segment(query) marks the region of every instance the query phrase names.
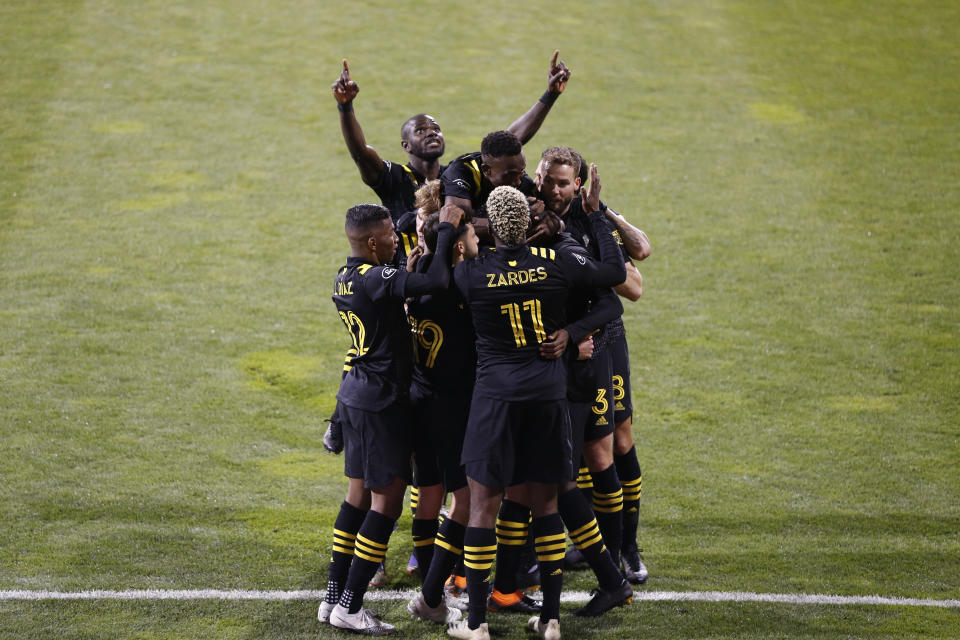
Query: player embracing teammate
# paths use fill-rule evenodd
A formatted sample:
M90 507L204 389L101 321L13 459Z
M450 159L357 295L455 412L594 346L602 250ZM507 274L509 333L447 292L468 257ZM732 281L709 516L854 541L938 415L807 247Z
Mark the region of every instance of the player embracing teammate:
M508 130L486 136L479 153L463 155L445 169L435 163L444 147L426 117L416 116L403 125L404 150L432 156L414 177L434 203L399 215L379 205L359 205L348 210L345 226L352 253L336 279L332 296L352 342L337 401L346 454L347 496L335 523L327 593L318 613L320 621L363 634L383 635L395 629L362 605L364 591L383 559L410 477L411 454L415 455L421 502L412 533L424 587L407 608L415 618L448 624L448 635L469 640L489 639L486 609L536 612L526 624L537 636L558 640L560 600L567 534L598 576L599 590L578 615L598 615L631 599L632 590L619 571L620 548L624 548L625 576L637 583L635 533L622 541L624 494L639 495L639 475L625 459L619 425L629 399L623 368L614 372L614 348L622 306L611 288L631 300L640 295L641 283L630 258L646 257L650 248L636 249L647 237L599 203L599 182L595 166L581 194L580 155L564 147L545 151L535 181L526 176L521 139ZM512 570L521 547L531 542L538 563L543 602L497 608L489 592L492 568ZM549 91L529 113L536 127L565 85L570 73L553 55ZM466 569L468 603L465 607L443 591L443 582L460 559ZM352 114L334 84L344 135L366 183L372 185L361 163L365 143L351 146ZM414 157L399 174L381 160L380 183L413 175ZM435 516L446 491L455 495L451 513L439 523ZM594 484L590 502L577 488L578 468ZM401 235L405 234L406 270L397 256ZM347 65L338 83L349 94ZM429 132L416 139L418 117ZM501 506L510 504L516 513L506 518Z

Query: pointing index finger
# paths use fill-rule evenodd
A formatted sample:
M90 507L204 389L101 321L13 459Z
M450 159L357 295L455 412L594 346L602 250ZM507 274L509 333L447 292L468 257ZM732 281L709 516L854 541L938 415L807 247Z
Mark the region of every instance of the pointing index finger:
M551 64L550 63L551 69L557 68L556 67L556 65L559 53L559 50L555 50L552 57Z

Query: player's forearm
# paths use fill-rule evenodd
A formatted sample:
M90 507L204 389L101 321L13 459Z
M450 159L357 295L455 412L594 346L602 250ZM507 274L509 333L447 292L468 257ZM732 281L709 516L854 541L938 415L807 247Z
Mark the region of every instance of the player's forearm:
M592 332L604 326L622 315L624 309L619 299L609 288L597 290L597 294L589 312L566 327L572 344L578 344Z
M631 301L636 301L641 297L643 292L642 285L642 276L635 266L631 261L625 264L627 275L625 281L621 284L614 287L614 291L619 295L624 297Z
M620 248L608 227L604 222L602 213L594 212L588 216L595 235L600 256L600 262L595 264L595 273L593 285L599 287L611 287L621 284L626 279L626 272Z
M641 261L650 255L651 249L649 239L645 233L630 223L622 215L608 207L605 211L606 217L614 223L629 254L635 260Z
M522 144L526 144L531 139L532 139L544 122L554 102L560 94L554 94L548 91L524 114L512 123L508 129L512 133L520 139Z
M381 169L382 161L374 149L367 144L361 127L353 111L352 102L348 102L344 105L338 105L341 129L342 134L349 153L359 169L363 183L370 185L376 184Z

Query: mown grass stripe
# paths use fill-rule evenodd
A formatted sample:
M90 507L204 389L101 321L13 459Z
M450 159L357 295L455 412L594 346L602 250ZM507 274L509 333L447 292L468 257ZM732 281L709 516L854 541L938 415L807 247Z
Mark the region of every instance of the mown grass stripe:
M0 601L79 600L253 600L274 601L291 600L306 601L323 599L326 591L316 590L274 590L270 591L201 589L197 590L96 590L80 591L10 590L0 591ZM873 596L849 596L818 594L788 594L710 591L684 592L654 591L635 592L633 599L637 601L656 602L671 601L726 602L754 602L807 605L867 605L921 607L960 608L960 600L954 599L939 600L935 599ZM364 598L373 601L408 600L416 596L416 591L369 591ZM569 591L562 594L562 602L587 602L592 595L584 591Z

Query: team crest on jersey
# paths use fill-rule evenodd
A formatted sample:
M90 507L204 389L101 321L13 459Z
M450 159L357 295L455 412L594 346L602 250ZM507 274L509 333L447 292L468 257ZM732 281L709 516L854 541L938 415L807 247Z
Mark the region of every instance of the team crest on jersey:
M454 183L458 186L465 190L469 190L470 186L466 180L458 178L454 180Z
M586 264L586 258L583 256L577 253L573 253L573 255L579 263L583 266Z
M383 269L382 274L383 279L387 280L397 273L397 268L387 267Z

